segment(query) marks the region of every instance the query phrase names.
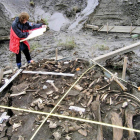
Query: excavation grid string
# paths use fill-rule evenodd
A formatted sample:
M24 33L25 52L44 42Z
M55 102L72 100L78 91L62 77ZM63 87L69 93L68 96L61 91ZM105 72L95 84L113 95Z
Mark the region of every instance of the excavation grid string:
M30 140L33 140L35 136L41 128L46 121L53 112L61 102L67 95L70 91L78 82L84 75L85 74L91 69L96 65L94 65L89 68L83 73L81 75L75 82L68 90L64 95L59 101L56 105L51 111L48 115L43 121L39 127L37 129L33 135Z

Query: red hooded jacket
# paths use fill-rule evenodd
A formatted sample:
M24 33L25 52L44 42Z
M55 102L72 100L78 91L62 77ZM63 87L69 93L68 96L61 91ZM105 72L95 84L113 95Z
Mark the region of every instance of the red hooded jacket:
M20 48L19 45L20 47L20 42L21 38L18 37L13 30L11 26L10 37L10 42L9 47L10 51L11 51L17 54L19 53ZM27 45L27 46L30 51L30 47L28 42L26 41L22 42Z

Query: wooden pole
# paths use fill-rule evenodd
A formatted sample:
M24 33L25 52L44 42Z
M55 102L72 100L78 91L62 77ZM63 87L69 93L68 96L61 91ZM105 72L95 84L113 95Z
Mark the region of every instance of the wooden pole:
M124 57L124 62L122 75L122 79L125 80L126 72L127 65L128 57Z
M56 62L58 58L58 48L56 48Z

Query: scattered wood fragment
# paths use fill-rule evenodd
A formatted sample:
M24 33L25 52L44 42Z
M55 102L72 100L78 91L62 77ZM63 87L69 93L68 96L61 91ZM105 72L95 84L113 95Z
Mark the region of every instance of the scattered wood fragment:
M123 126L122 125L122 120L119 115L120 114L115 113L117 112L112 112L111 115L111 120L113 125ZM113 129L113 140L121 140L123 136L123 130L122 129L114 128Z
M93 95L91 95L90 98L89 102L87 103L87 107L90 105L93 99Z
M124 57L123 72L122 73L122 79L125 80L126 71L127 65L128 57Z
M22 95L25 95L26 93L26 91L22 91L22 92L15 94L11 94L10 97L14 97Z
M109 86L111 83L108 84L96 90L98 91L103 89Z
M75 89L79 91L83 90L83 88L79 85L78 84L74 86Z
M117 84L121 87L123 91L127 91L127 88L116 78L113 80L116 81Z

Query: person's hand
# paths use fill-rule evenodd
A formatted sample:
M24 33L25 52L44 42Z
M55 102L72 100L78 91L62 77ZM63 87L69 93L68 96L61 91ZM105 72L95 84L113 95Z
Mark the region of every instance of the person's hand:
M32 32L33 31L29 31L29 36Z
M47 25L42 25L42 28L47 28Z

